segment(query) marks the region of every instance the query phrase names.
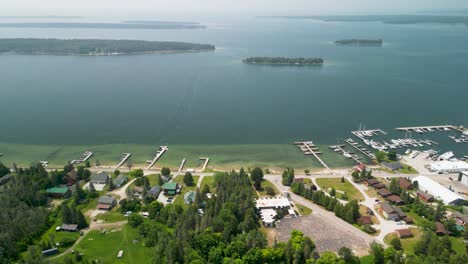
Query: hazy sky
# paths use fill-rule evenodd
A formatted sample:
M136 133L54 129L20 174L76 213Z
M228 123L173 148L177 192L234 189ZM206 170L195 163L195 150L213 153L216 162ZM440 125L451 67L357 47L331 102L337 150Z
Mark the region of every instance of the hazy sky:
M468 0L0 0L0 15L67 15L126 16L142 15L175 16L181 17L185 16L234 14L245 15L318 14L352 13L387 12L397 12L401 13L422 10L442 8L468 8Z

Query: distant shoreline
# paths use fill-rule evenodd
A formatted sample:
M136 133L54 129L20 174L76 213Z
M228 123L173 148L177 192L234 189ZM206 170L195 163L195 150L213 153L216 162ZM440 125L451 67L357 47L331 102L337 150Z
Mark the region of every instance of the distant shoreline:
M178 50L156 51L141 52L123 53L104 53L90 54L68 53L24 53L10 52L6 52L0 53L0 55L21 55L42 56L71 56L94 57L104 57L115 56L136 55L140 55L163 54L170 54L187 53L191 53L206 52L215 51L216 48L212 49L188 50Z

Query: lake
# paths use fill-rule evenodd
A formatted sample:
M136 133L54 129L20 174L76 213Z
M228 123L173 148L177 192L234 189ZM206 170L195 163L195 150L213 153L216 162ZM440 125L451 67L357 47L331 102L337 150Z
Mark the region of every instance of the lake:
M44 145L102 145L109 144L174 145L285 144L300 140L312 140L322 145L335 144L351 136L350 132L365 124L367 128L381 128L397 137L405 137L404 133L393 132L394 127L405 126L449 124L468 126L468 27L463 25L392 25L375 22L363 23L331 23L309 20L265 19L253 18L245 21L208 23L208 29L194 30L86 29L42 29L8 28L0 30L0 37L31 37L133 39L168 41L181 41L214 44L218 49L214 52L97 57L0 55L0 142L5 144ZM285 66L245 65L240 60L252 56L320 57L325 60L324 66ZM332 41L347 38L384 39L383 47L335 46ZM468 153L467 145L452 143L446 135L437 137L445 144L438 148L454 150L459 155Z

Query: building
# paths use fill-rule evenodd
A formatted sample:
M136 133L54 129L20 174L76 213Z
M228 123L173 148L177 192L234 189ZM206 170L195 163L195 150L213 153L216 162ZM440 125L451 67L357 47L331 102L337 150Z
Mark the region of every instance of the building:
M119 188L124 184L127 182L128 178L126 175L120 175L118 176L114 179L112 181L115 188Z
M78 231L78 225L76 224L62 224L60 227L60 229L61 231L74 232Z
M263 225L266 227L274 227L274 224L276 220L277 214L277 212L273 209L264 209L260 210L260 217L262 220Z
M413 188L413 187L411 183L408 179L404 178L400 178L398 179L399 185L402 189L408 190Z
M262 222L265 227L273 227L276 220L278 214L276 210L282 210L286 212L290 215L295 215L294 210L290 207L292 207L291 203L288 198L279 196L280 197L268 198L260 198L256 200L256 207L259 211Z
M458 181L459 181L463 184L467 186L468 186L468 169L467 171L463 171L459 172ZM1 182L0 184L1 186Z
M70 196L71 192L69 188L67 187L51 187L53 188L48 188L46 191L47 195L54 198L67 198Z
M355 170L353 171L359 172L366 171L366 165L362 163L360 163L353 168Z
M454 211L452 214L452 218L455 219L455 220L459 225L464 226L468 224L468 216L457 211Z
M10 174L6 174L8 175L5 175L1 177L0 178L0 186L4 185L5 184L9 181L10 181L12 177Z
M372 186L376 189L381 189L386 188L385 184L381 183L379 183Z
M430 194L429 193L418 190L417 193L418 197L422 200L426 202L432 202L434 199L434 197Z
M394 204L399 205L403 205L404 203L404 201L397 195L392 195L390 196L386 199Z
M59 253L58 249L56 248L53 248L49 249L42 251L43 256L51 256Z
M397 229L399 230L395 230L395 232L398 238L408 238L413 236L413 235L410 229Z
M65 174L63 179L67 184L67 186L70 186L75 184L79 179L78 175L76 170L73 170Z
M184 199L184 203L187 205L189 205L194 202L196 197L196 193L194 191L190 191L186 193L185 192Z
M390 162L383 161L382 163L381 161L381 166L383 166L383 167L392 171L398 170L403 168L404 167L400 164L402 163L397 162L393 162L389 163Z
M436 229L435 231L438 236L440 236L447 235L448 233L445 228L443 224L439 222L436 222L435 225L436 225Z
M104 172L98 172L98 173L91 176L91 178L90 182L94 184L107 184L110 178L110 176Z
M445 187L431 179L425 176L419 176L412 179L413 183L417 181L418 182L418 186L421 191L426 192L432 195L436 199L442 200L443 203L447 205L456 205L465 200L462 197Z
M387 202L382 202L379 210L383 215L383 216L389 220L398 221L399 221L405 218L407 216L406 215L400 208L396 206L392 206L391 204Z
M387 189L385 188L381 188L383 189L378 190L378 194L384 198L386 198L392 195L392 193Z
M373 224L372 220L370 216L362 216L358 219L358 223L362 225L371 225Z
M155 198L157 198L159 195L161 191L161 187L158 185L156 185L152 187L151 188L148 192L148 194L154 197Z
M98 200L98 202L97 209L102 210L111 210L116 204L117 203L115 199L111 196L101 196Z
M162 189L165 195L172 196L176 195L179 191L179 188L178 183L174 182L167 182L163 184Z
M429 170L433 172L442 173L457 173L461 171L468 171L468 162L456 160L455 161L443 160L444 161L439 161L430 163L429 166Z
M369 179L365 180L365 184L366 182L368 186L372 186L376 184L379 184L380 182L380 181L374 178L373 179Z

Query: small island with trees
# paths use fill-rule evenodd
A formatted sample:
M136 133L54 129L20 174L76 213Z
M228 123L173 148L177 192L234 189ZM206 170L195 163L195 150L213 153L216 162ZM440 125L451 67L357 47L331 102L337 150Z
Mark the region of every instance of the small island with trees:
M85 55L100 56L119 55L142 54L180 52L207 51L215 50L215 46L207 44L201 44L181 42L152 41L134 40L114 40L92 39L53 39L19 38L12 38L10 39L0 39L0 54L12 53L17 54L40 55Z
M322 65L325 61L321 58L297 58L275 57L250 57L245 59L244 58L243 62L249 64L259 64L280 65Z
M335 41L335 44L340 45L347 45L366 46L382 46L383 42L383 40L381 39L342 39L344 40L339 40Z

